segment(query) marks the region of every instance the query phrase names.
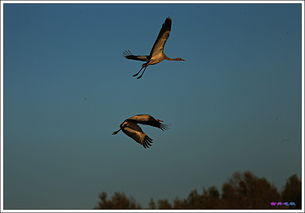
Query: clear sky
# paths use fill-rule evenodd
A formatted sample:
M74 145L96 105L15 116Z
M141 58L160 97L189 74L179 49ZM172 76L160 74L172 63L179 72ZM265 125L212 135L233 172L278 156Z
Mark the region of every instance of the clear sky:
M103 191L109 193L124 192L146 206L150 198L164 199L184 198L191 190L214 185L219 188L235 172L248 170L260 177L264 177L280 188L292 174L301 175L301 5L293 4L103 4L5 4L4 11L4 208L39 209L92 209L98 200L98 194ZM135 54L148 54L164 21L168 16L172 18L172 32L166 44L165 52L170 57L183 57L186 62L175 62L167 61L148 67L142 79L138 80L131 76L141 68L142 62L128 60L122 57L122 52L129 49ZM171 125L167 132L147 126L141 126L154 141L153 145L149 150L144 148L122 133L115 136L111 134L125 118L142 113L147 113Z

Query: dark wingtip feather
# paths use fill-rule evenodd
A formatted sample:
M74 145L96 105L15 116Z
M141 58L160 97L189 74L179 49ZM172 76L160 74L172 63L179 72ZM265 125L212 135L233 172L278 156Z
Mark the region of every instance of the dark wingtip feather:
M151 148L149 147L153 145L150 143L154 143L151 141L153 141L150 137L146 136L143 144L144 148Z
M125 50L124 52L123 50L123 55L122 53L123 57L127 58L128 56L132 55L132 52L129 50Z
M165 124L160 124L160 127L159 128L163 131L169 129L169 125Z
M171 18L168 17L168 19L167 17L164 23L164 27L169 30L171 29L171 22L172 22Z

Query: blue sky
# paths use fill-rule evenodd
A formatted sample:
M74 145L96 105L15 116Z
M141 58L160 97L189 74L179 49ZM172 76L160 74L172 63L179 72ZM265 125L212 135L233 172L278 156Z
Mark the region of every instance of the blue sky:
M184 198L191 190L214 185L219 188L235 172L249 170L259 177L263 176L280 188L291 174L301 175L301 4L4 4L4 209L90 209L95 206L100 192L124 192L146 206L150 198L163 199ZM121 52L129 49L135 54L148 54L164 21L167 16L172 17L172 31L164 51L170 57L183 57L186 62L175 62L167 61L148 67L143 78L138 80L131 77L141 68L141 62L124 59ZM139 113L148 113L170 124L170 130L164 131L146 126L142 127L155 142L148 151L122 133L115 136L110 135L124 119Z

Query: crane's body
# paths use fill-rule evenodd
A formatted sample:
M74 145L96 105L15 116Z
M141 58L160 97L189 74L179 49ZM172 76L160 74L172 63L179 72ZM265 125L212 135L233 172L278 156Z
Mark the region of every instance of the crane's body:
M126 119L120 125L120 129L112 133L114 135L118 133L121 130L128 136L132 138L137 142L142 145L143 145L144 148L149 148L150 145L151 147L152 140L141 128L138 124L143 124L148 125L159 128L164 131L167 127L167 125L163 124L161 124L162 120L156 119L151 116L147 114L142 114L140 115L136 115Z
M172 21L168 16L165 21L151 50L150 55L143 56L139 55L134 55L129 51L125 51L123 54L125 58L129 59L142 61L146 61L146 63L142 64L142 66L140 70L135 74L132 76L134 77L138 76L137 79L141 78L143 75L146 69L149 65L153 65L159 63L164 60L179 61L185 61L184 59L180 58L171 58L167 57L164 53L164 47L167 40L170 34L171 29L171 25ZM141 73L143 74L139 75L142 70L144 71Z

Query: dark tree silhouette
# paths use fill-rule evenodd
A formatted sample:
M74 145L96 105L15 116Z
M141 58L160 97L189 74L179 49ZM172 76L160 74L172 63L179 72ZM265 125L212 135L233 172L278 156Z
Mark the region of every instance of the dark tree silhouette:
M186 198L182 199L176 198L172 203L165 199L155 201L151 198L148 204L148 209L279 209L292 208L297 209L301 209L301 180L295 175L290 176L286 182L281 193L279 193L276 187L262 177L258 177L248 171L243 173L235 172L229 180L222 185L221 192L214 186L212 186L207 189L204 188L200 194L196 189L190 192ZM99 196L99 201L96 207L98 209L137 209L142 207L136 203L134 199L130 197L129 198L123 193L115 193L109 201L107 198L107 192L102 192ZM286 204L290 204L290 202L296 205L285 205ZM284 205L279 205L280 203Z
M220 201L220 195L216 187L214 186L213 186L208 189L209 190L204 190L202 198L204 201L203 203L205 208L208 209L218 208Z
M138 203L137 205L133 198L127 198L127 196L123 193L115 192L111 200L107 200L107 194L106 192L102 192L99 196L100 200L98 203L98 206L97 204L96 209L140 209L141 207Z
M187 205L186 200L182 199L184 200L181 200L177 198L174 200L173 208L176 209L187 209Z
M297 205L295 206L291 205L290 208L294 208L301 209L301 198L302 194L301 189L301 182L297 175L293 175L287 179L284 189L282 192L282 200L285 202L293 202Z
M225 183L222 188L222 197L221 208L247 209L262 209L271 208L270 203L276 201L280 201L281 197L275 186L270 183L264 178L259 178L254 175L250 172L245 172L244 174L236 173L233 174L233 178L230 179L229 182Z
M157 208L156 204L152 198L151 197L149 204L149 209L156 209Z
M158 209L171 209L172 207L168 200L164 199L165 200L159 200L158 203Z
M197 190L192 190L194 191L191 191L186 200L186 207L189 208L191 207L195 209L200 209L200 208L203 204L202 205L203 201L201 198L201 196L202 195L198 194Z

